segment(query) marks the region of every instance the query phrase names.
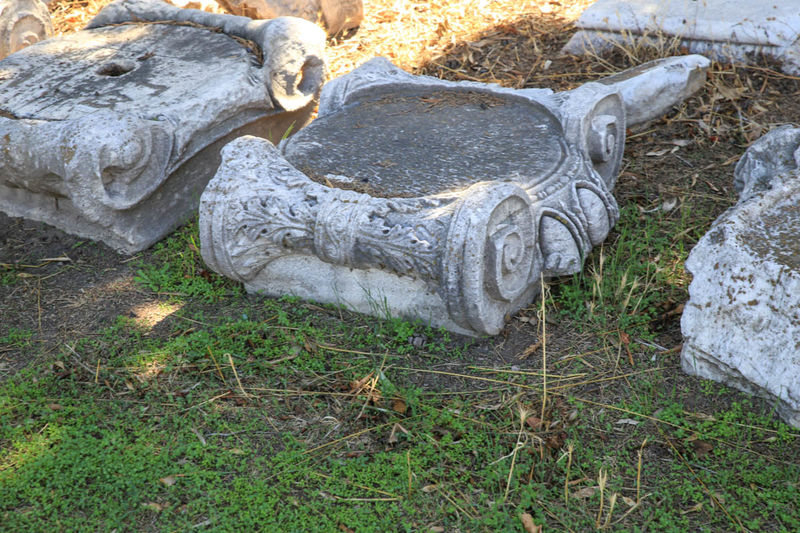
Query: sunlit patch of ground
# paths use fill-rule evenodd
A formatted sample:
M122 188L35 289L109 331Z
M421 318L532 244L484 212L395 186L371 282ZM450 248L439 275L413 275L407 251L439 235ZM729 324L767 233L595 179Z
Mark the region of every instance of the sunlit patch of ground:
M145 328L152 328L166 318L182 308L184 304L178 303L153 301L142 304L136 306L131 309L131 313L138 324Z

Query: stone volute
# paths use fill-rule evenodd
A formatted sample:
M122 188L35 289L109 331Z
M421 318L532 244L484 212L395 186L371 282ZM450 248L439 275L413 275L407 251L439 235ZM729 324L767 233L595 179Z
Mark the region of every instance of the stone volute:
M539 89L516 90L472 82L452 82L408 74L380 57L323 87L317 120L276 147L264 140L244 136L225 147L218 172L201 197L200 224L202 255L209 268L243 282L248 291L272 295L291 294L318 301L338 303L364 313L411 317L464 334L498 334L508 314L528 304L540 289L541 279L578 272L588 251L603 241L619 216L612 190L621 163L626 129L626 102L620 95L634 77L623 78L619 83L589 83L565 94ZM651 90L662 91L656 82Z

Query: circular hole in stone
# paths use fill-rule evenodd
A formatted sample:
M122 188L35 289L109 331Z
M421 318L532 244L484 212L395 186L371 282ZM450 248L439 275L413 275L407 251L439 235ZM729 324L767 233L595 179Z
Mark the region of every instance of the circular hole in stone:
M103 76L109 76L114 77L123 75L135 69L137 64L132 61L122 60L114 60L103 65L97 70L97 74Z

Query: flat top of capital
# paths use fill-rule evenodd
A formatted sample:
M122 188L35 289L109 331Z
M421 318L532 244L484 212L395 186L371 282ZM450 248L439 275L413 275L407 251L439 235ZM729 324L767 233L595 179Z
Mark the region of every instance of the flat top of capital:
M185 25L150 23L132 23L86 30L40 42L0 61L0 108L18 118L46 120L62 120L78 118L103 110L152 118L162 115L181 117L202 102L239 102L243 87L254 89L250 69L258 59L236 40L227 35Z

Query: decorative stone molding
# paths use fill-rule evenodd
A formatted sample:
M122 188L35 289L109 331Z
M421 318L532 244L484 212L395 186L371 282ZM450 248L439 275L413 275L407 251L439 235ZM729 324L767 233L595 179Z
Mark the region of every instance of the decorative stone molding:
M15 52L49 37L53 34L53 28L49 13L45 4L38 0L1 0L0 5L0 59Z
M771 131L752 145L738 162L735 172L735 184L740 193L740 200L713 223L711 228L690 253L685 267L694 277L689 289L690 297L681 320L684 342L681 359L683 368L687 373L722 382L746 392L767 398L775 403L778 413L790 424L800 428L800 238L800 127L785 126Z
M86 30L35 44L0 61L0 209L12 216L21 216L50 223L72 233L99 240L128 253L144 249L174 229L196 209L200 194L216 168L220 146L241 134L253 134L278 140L293 123L295 130L306 123L324 76L324 33L313 24L297 19L285 18L256 22L240 17L180 9L152 0L114 2L100 12Z
M323 87L317 121L276 147L261 139L242 137L224 148L220 168L203 194L200 209L201 252L209 268L243 282L248 291L274 295L293 294L313 300L343 304L363 313L409 316L464 334L496 334L502 329L506 316L529 303L539 290L541 279L578 272L590 249L603 241L619 216L611 190L619 169L625 138L625 108L615 84L590 83L566 94L537 89L513 90L485 84L451 82L407 74L380 57Z

